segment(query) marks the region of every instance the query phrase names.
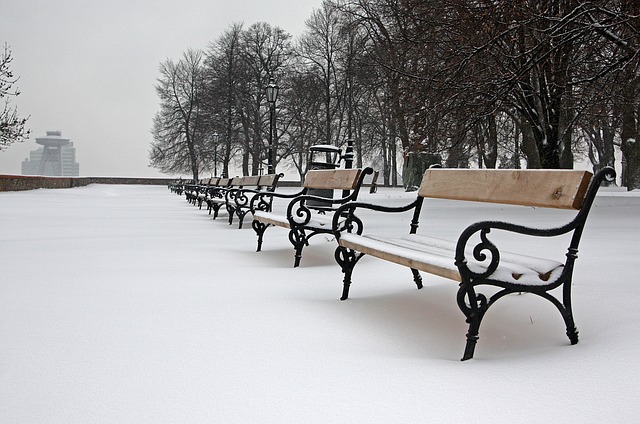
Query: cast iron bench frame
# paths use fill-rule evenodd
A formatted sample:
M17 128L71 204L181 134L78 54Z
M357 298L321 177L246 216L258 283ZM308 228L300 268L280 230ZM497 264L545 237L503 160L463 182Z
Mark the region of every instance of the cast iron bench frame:
M242 229L245 216L252 212L251 207L251 199L258 194L265 192L274 192L280 180L284 175L282 172L278 174L267 174L257 177L244 177L246 180L237 188L230 189L227 194L226 203L226 207L229 214L229 224L233 223L234 214L239 219L238 228ZM248 178L252 178L250 181Z
M235 182L239 177L230 178L223 177L217 178L215 183L209 186L202 197L203 201L207 204L207 210L209 215L213 214L213 219L216 219L220 208L226 202L224 202L226 191L235 186Z
M183 190L186 199L188 203L195 205L199 204L199 196L206 191L211 182L212 179L201 179L197 181L192 181L184 185Z
M272 226L284 228L289 230L289 240L293 246L295 252L294 261L294 267L299 266L304 246L308 244L310 238L319 234L332 234L331 222L335 209L339 206L356 200L365 177L373 173L373 169L369 167L362 169L311 170L307 172L302 189L298 192L289 194L274 192L257 192L249 202L254 218L251 225L257 236L257 251L261 251L265 230ZM288 204L285 215L271 213L272 203L275 198L286 199L291 199ZM336 198L331 198L310 194L315 190L327 190L331 193L338 190L342 197Z
M431 169L426 171L415 201L405 206L391 207L356 202L339 207L335 214L347 219L334 218L332 226L339 245L335 252L335 258L344 273L342 300L348 299L354 266L365 254L409 267L418 289L422 288L421 271L458 281L457 303L469 326L466 338L466 345L462 361L473 357L481 322L488 309L505 295L516 293L532 293L550 301L559 311L565 322L567 335L572 345L578 343L578 333L574 320L571 297L572 277L579 244L587 217L601 183L615 181L615 171L607 166L594 176L586 171L560 170L491 170ZM424 198L434 198L518 205L537 207L572 209L577 211L573 219L563 225L550 228L536 228L499 221L479 221L465 228L456 242L446 242L416 234ZM571 236L564 262L532 258L500 250L495 242L488 237L492 230L509 232L527 236L542 237ZM413 212L409 234L397 239L364 233L364 224L356 214L358 208L387 213ZM514 262L531 266L530 273L508 272ZM480 286L493 286L498 292L486 295L476 290ZM559 287L563 290L561 298L549 292ZM551 270L542 269L542 262L557 266ZM447 252L440 257L433 249ZM406 243L410 238L415 244Z
M243 192L252 192L263 190L270 191L274 190L283 174L269 174L260 176L239 176L229 179L220 179L222 183L218 186L210 189L205 199L207 203L209 214L213 213L213 219L217 219L220 209L224 206L228 213L228 223L232 224L234 215L238 213L237 209L244 206L244 201ZM235 198L241 199L239 204ZM245 215L237 215L243 218Z

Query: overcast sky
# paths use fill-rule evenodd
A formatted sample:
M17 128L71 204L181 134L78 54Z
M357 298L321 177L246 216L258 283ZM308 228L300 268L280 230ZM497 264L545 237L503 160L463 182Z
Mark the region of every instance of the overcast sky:
M12 69L19 78L17 86L23 94L13 100L21 116L29 116L28 127L33 131L30 139L0 152L0 174L20 174L22 161L36 148L35 138L46 135L46 131L59 130L65 138L70 138L76 148L81 176L162 176L148 166L148 152L151 140L152 119L158 108L158 100L154 89L160 63L168 58L177 59L189 48L205 48L234 22L243 22L246 27L256 22L263 21L282 28L297 38L304 30L304 22L321 4L321 0L71 0L16 0L3 3L0 9L0 43L9 45L13 55Z

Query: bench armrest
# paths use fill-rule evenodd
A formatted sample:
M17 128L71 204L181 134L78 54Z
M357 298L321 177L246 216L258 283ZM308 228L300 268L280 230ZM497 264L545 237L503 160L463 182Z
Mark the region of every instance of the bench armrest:
M457 242L455 256L455 263L462 275L467 275L477 279L483 279L489 277L499 266L501 257L500 250L494 241L489 239L488 234L493 230L500 230L529 236L542 237L554 237L563 235L575 231L568 251L572 252L575 260L580 231L576 231L578 228L582 229L583 222L575 218L563 226L548 228L536 228L499 221L482 221L469 225L460 235ZM480 274L471 271L467 265L467 256L471 251L475 261L490 261L486 267L486 271Z
M333 218L332 225L333 232L337 239L340 237L340 233L344 231L354 232L361 235L364 228L364 224L361 219L357 217L355 213L357 209L365 209L378 212L393 213L400 213L414 210L414 216L411 225L411 232L415 233L418 224L417 219L420 212L423 200L420 196L414 201L404 206L389 206L360 202L353 202L345 204L338 208L335 213Z
M252 213L259 211L270 211L272 203L274 198L287 199L292 199L307 192L305 187L299 191L294 193L281 193L272 191L258 190L247 190L247 193L253 194L248 203Z
M281 173L279 174L273 174L274 177L269 184L261 184L262 175L257 184L249 187L239 187L232 189L233 193L230 197L234 202L237 208L241 208L245 209L250 207L251 201L257 194L268 193L273 193L279 181L285 174Z
M568 247L567 260L567 265L571 265L577 257L578 247L584 226L589 212L601 183L605 181L614 181L616 174L613 168L605 167L592 178L583 202L582 206L573 219L569 222L561 226L549 228L534 228L501 221L482 221L469 225L461 234L457 242L455 260L461 274L466 273L474 278L485 278L492 274L500 263L500 253L497 247L487 236L492 229L506 231L530 236L545 237L554 237L574 232ZM480 241L472 248L474 259L484 261L489 257L490 263L485 273L477 274L469 270L465 256L465 250L468 251L467 245L474 245L470 240L475 234L479 235Z
M326 197L304 194L296 197L288 204L286 214L287 218L292 225L303 226L310 222L312 215L312 210L323 212L333 212L336 210L335 205L340 205L350 201L354 197L350 195L346 197L331 199ZM318 206L309 206L306 202L313 201L317 202Z

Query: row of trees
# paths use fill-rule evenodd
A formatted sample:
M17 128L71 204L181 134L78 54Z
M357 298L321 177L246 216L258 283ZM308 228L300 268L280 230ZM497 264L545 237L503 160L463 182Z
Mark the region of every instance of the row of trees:
M23 141L29 137L29 130L25 128L26 123L28 118L23 118L19 115L16 107L11 105L10 98L20 95L19 90L14 86L18 79L14 75L10 65L13 61L11 51L6 43L0 54L0 151L4 150L10 145L14 143Z
M354 140L357 166L370 161L381 171L385 184L397 182L399 155L410 168L412 158L421 157L455 167L497 167L572 168L578 154L591 160L595 169L614 164L616 145L621 150L625 164L622 183L631 189L640 187L640 147L635 142L640 124L640 4L634 0L471 0L325 0L306 22L306 32L295 41L283 30L262 22L245 29L241 24L232 25L204 51L187 51L180 60L163 62L157 86L161 107L154 121L151 164L168 173L190 172L196 179L201 172L229 174L229 166L239 166L244 174L257 173L266 156L269 117L264 88L273 76L281 88L277 106L277 123L274 141L276 164L285 160L304 175L309 145L318 144L344 145L348 139Z

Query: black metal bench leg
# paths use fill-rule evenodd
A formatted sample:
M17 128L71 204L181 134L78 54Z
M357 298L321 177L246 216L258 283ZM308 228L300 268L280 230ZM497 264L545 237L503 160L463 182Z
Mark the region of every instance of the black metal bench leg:
M252 227L256 233L257 237L257 252L261 251L262 244L263 240L263 236L265 231L269 225L256 220L255 219L252 223Z
M458 306L466 317L466 322L470 325L466 337L466 344L464 353L461 360L464 361L473 358L475 347L479 338L479 330L482 319L488 307L487 298L482 294L476 294L472 285L462 282L458 291L457 298Z
M566 334L570 341L571 345L578 344L578 331L574 319L572 309L571 291L572 283L572 278L570 278L563 284L563 296L564 312L561 310L565 323L567 329Z
M341 246L337 247L334 255L337 263L339 264L344 275L343 282L343 291L340 300L345 300L348 298L353 269L358 261L364 254L358 254L354 251Z
M245 213L241 211L239 209L237 213L239 221L238 224L238 229L242 229L243 225L244 218L246 214L247 213Z
M228 221L229 225L232 225L235 212L235 209L227 207L228 215Z
M470 322L469 329L466 336L466 343L465 350L463 356L461 360L464 361L473 358L476 344L477 344L480 323L480 319L475 319Z
M579 339L577 327L575 325L571 325L567 324L567 330L566 334L568 337L570 341L571 345L573 345L577 344Z
M301 259L303 249L305 245L308 245L306 236L304 230L291 229L289 233L289 239L292 244L294 248L295 253L294 260L294 268L299 266Z
M418 289L422 289L423 288L423 284L421 276L418 270L412 268L411 270L413 274L413 278L416 285Z

